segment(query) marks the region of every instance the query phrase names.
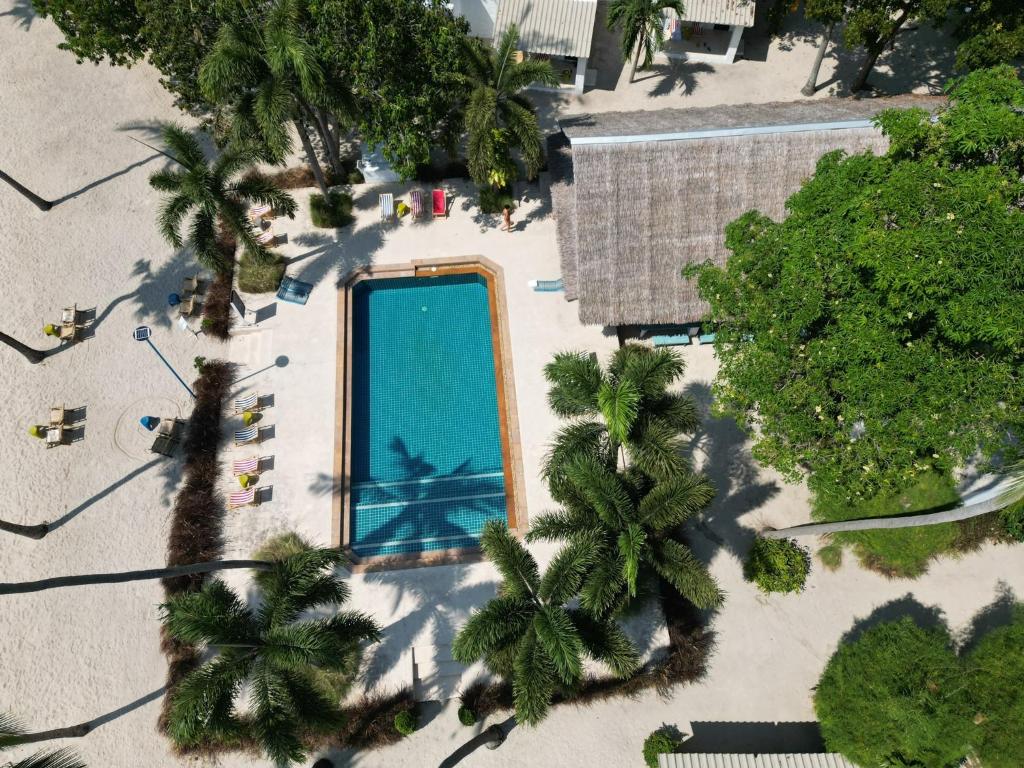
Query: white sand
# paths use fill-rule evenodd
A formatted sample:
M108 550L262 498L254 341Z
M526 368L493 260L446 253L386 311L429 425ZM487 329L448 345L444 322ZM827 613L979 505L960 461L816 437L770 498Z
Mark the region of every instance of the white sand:
M49 347L39 329L71 301L98 311L96 336L35 366L0 347L1 481L5 490L4 519L27 524L76 513L43 541L0 536L0 572L4 581L151 566L163 562L169 507L178 479L176 462L153 462L138 417L187 413L190 399L148 348L130 338L131 328L147 322L164 356L190 379L193 355L228 355L242 366L239 392L251 387L276 396L267 418L276 433L264 448L274 454L273 499L258 509L233 513L227 526L228 555L245 555L270 533L293 528L318 542L329 543L337 278L355 264L478 253L498 262L505 270L529 514L536 515L550 505L536 468L557 422L546 407L541 368L556 348L577 347L608 353L617 343L598 328L581 326L561 296L530 292L525 281L559 275L553 222L532 191L521 212L526 226L510 236L459 197L449 221L381 226L376 221L376 197L361 196L358 223L339 238L311 231L305 215L274 225L290 239L281 252L296 258L288 273L317 285L306 307L276 302L276 316L223 345L172 328L165 295L176 290L192 261L163 245L153 224L159 200L145 181L158 162L135 166L152 155L117 128L178 117L151 69L80 66L54 47L60 37L49 22L25 20L0 1L0 167L51 200L112 176L43 215L5 186L0 188L0 278L8 288L2 329L29 343ZM477 752L466 765L637 765L642 737L663 722L811 719L810 690L842 633L877 607L908 594L927 606L937 605L958 630L995 597L1001 581L1020 593L1024 586L1019 549L991 547L961 560L939 562L918 582L888 581L848 563L836 574L815 569L805 594L765 599L742 582L738 557L753 528L807 520L806 492L755 469L734 426L711 420L694 449L721 492L693 539L730 595L714 624L719 642L708 679L663 701L654 695L606 702L587 709L558 708L539 729L516 729L502 750ZM2 600L0 707L17 713L34 729L62 726L131 708L73 745L93 766L179 766L155 727L166 666L158 647L157 582L52 592ZM493 593L493 571L480 564L354 576L355 605L376 614L388 632L367 673L368 683L385 685L408 677L408 647L447 641L468 610ZM435 765L470 735L448 707L415 736L385 751L343 757L339 765ZM25 431L58 402L87 408L84 440L49 452ZM715 369L710 348L685 350L694 394L702 399ZM267 765L261 760L231 755L223 767ZM751 100L732 79L722 100ZM245 589L245 574L233 573L228 580ZM288 364L263 370L285 355Z

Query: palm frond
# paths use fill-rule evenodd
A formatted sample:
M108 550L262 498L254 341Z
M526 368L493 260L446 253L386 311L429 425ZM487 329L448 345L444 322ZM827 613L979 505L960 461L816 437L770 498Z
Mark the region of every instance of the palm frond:
M339 702L333 700L309 673L301 670L278 670L278 676L288 693L289 703L302 730L322 733L338 728L345 719L339 708Z
M509 596L524 599L533 599L539 589L540 579L538 566L532 555L525 548L509 531L506 525L499 521L492 520L485 525L480 541L481 547L486 555L495 565L503 578L503 591Z
M534 626L537 642L551 662L558 677L564 685L571 685L582 677L582 661L583 645L574 625L566 612L561 606L545 605L539 609L534 619Z
M253 718L250 727L253 734L265 753L280 766L305 760L305 752L299 733L300 723L292 701L287 683L278 670L266 665L258 665L253 674L250 686Z
M589 539L589 535L594 531L594 516L586 515L567 510L558 510L543 513L530 521L530 528L525 536L526 542L545 541L575 540L577 536Z
M635 344L627 344L617 349L613 356L609 368L614 377L629 379L636 385L644 398L652 398L662 395L669 386L682 375L685 369L685 363L678 352L665 348L653 348Z
M223 103L230 100L232 95L247 88L260 77L260 66L257 52L251 40L243 31L229 24L224 24L220 28L213 46L201 64L198 75L198 81L204 96L214 103Z
M494 68L494 73L492 85L500 92L505 89L505 82L510 72L515 66L515 54L518 44L519 34L517 25L513 23L508 26L493 54Z
M610 436L616 443L621 444L626 442L638 415L641 398L641 393L634 383L628 379L623 379L614 384L609 381L604 381L598 391L597 402L607 427Z
M596 554L601 546L600 535L592 530L578 535L559 551L548 566L541 581L538 594L542 600L556 606L560 606L574 598L577 594L584 577L590 567L594 564Z
M518 642L528 630L535 610L534 603L522 599L505 596L499 596L487 602L482 609L474 611L455 637L452 646L452 657L465 664L470 664L507 645L512 641Z
M290 126L293 115L293 96L285 82L277 78L269 77L260 82L252 102L252 116L263 141L274 158L284 158L291 150L292 145Z
M161 126L161 135L164 142L181 165L190 170L200 167L205 168L206 158L198 141L192 134L176 124L169 123Z
M546 86L555 86L559 84L559 79L548 60L540 59L524 59L523 61L514 63L505 71L504 88L507 93L515 93L535 83Z
M86 768L86 764L70 747L49 752L41 751L16 762L8 764L7 768Z
M603 380L602 372L595 356L589 353L573 351L557 353L552 361L545 366L544 375L549 384L548 401L551 408L558 416L567 417L589 415L598 412L597 396Z
M526 634L518 650L513 667L513 697L517 722L529 725L535 725L542 721L549 710L557 679L554 664L540 644L533 631Z
M23 725L13 714L6 712L0 712L0 750L21 743L20 737L24 735L26 731Z
M640 661L639 655L635 647L615 621L611 619L595 619L581 611L569 611L569 616L577 630L586 652L593 658L605 664L618 677L629 677L639 668Z
M714 486L704 477L693 473L686 473L656 484L642 499L639 506L639 519L642 524L656 531L672 529L678 526L707 506L715 496Z
M665 423L677 432L692 434L700 428L701 419L696 404L691 397L681 394L668 393L660 396L651 398L645 402L645 410Z
M620 532L617 541L618 550L623 564L623 577L630 596L635 597L637 593L637 581L640 569L641 560L644 554L647 537L643 529L635 523L630 523Z
M580 592L580 604L585 611L594 616L603 616L607 614L621 602L626 592L626 586L623 563L617 552L613 553L605 551L600 557L597 564L588 574Z
M567 503L567 498L577 495L566 479L567 468L580 457L595 457L603 464L614 466L615 458L607 439L607 433L603 423L592 421L576 421L564 427L557 432L548 454L544 457L541 470L542 476L548 483L554 498L561 503Z
M226 271L225 257L221 252L217 244L215 219L213 214L205 210L200 210L195 215L189 228L189 243L193 249L198 260L207 267L219 272Z
M652 548L651 563L657 572L667 581L684 597L700 609L709 609L721 605L724 599L724 594L705 566L681 543L669 539L656 543Z
M274 182L264 175L259 173L251 173L232 185L229 191L240 198L249 201L261 204L270 205L276 214L284 215L290 218L294 218L298 205L290 194L276 186Z
M224 582L218 579L212 579L206 583L200 591L195 593L184 593L173 597L161 607L164 625L172 636L189 643L218 645L251 642L258 633L258 629L248 608Z
M606 526L616 529L634 516L633 503L621 477L601 464L597 458L590 456L580 456L566 468L566 479L573 484L581 495L586 499Z
M190 198L184 195L174 195L166 200L161 206L158 216L158 226L161 234L167 242L176 248L182 247L183 243L180 231L182 221L194 203Z
M682 440L677 431L661 420L647 416L641 416L626 445L633 465L651 477L658 480L668 480L675 476L689 471L687 462L682 453L683 447Z
M204 664L186 676L175 689L168 719L168 732L173 741L180 746L194 745L205 738L238 734L241 725L234 712L233 703L251 667L252 656L232 652L222 652L220 656Z
M180 190L185 173L181 171L164 170L153 173L149 179L150 186L155 189L162 192L177 192Z
M529 178L534 178L543 164L543 135L540 130L538 119L532 107L524 107L518 99L510 99L501 103L499 109L506 129L513 138L512 145L520 150Z

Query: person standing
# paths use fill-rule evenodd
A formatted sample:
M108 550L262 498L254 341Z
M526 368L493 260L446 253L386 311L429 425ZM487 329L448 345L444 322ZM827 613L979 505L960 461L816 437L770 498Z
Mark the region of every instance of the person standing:
M510 205L506 204L503 208L503 224L502 229L508 232L512 231L511 209Z

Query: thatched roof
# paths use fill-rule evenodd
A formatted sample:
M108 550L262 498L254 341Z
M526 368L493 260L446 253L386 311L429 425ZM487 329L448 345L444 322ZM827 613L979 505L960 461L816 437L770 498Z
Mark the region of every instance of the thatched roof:
M832 150L885 152L888 140L864 119L890 106L907 106L907 100L876 99L860 101L830 99L826 101L734 107L600 115L561 123L570 150L551 142L552 199L567 299L579 299L579 316L583 323L606 325L675 324L702 319L708 307L698 297L695 284L682 278L681 270L686 263L725 262L724 226L752 208L779 220L785 213L785 201L813 171L818 157ZM913 102L934 110L942 100L916 98ZM649 132L653 127L664 131L665 140ZM612 130L624 131L622 144ZM744 126L740 118L745 110L750 115Z

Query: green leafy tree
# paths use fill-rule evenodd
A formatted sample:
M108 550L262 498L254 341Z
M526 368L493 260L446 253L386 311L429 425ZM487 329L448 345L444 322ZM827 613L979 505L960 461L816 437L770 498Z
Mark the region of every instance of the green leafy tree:
M684 372L684 362L677 352L663 348L657 349L637 344L626 344L614 352L606 369L602 369L595 355L582 352L558 353L543 371L549 384L548 403L556 414L572 421L557 433L542 470L556 501L564 501L564 468L578 456L598 455L608 468L631 466L654 479L668 479L688 472L688 464L683 455L682 434L694 432L700 425L697 409L690 397L667 390Z
M341 83L330 81L316 50L306 38L305 18L300 0L276 0L267 8L263 19L224 24L211 51L199 70L199 82L204 95L213 102L231 108L231 139L243 147L254 142L274 161L284 160L292 146L290 129L294 126L315 179L325 199L329 196L329 187L306 125L312 125L337 167L337 138L328 123L327 111L340 111L345 101Z
M0 712L0 751L16 746L56 738L84 735L77 733L65 733L67 729L33 734L27 732L21 724L12 715ZM0 763L1 768L86 768L85 764L70 748L50 751L41 751L18 761Z
M778 592L785 593L802 591L810 568L810 558L808 552L799 546L794 540L759 538L756 539L744 564L744 577L749 581L756 583L759 589L766 593Z
M967 677L953 652L951 639L945 628L921 629L909 617L869 628L855 640L842 643L829 661L815 691L814 704L827 750L840 753L860 766L927 766L931 768L956 768L967 755L975 730L965 705Z
M693 604L704 610L722 604L723 594L713 578L679 538L679 530L686 521L706 507L715 494L707 479L686 471L654 484L640 472L619 473L607 467L597 456L584 454L573 459L565 468L561 510L544 514L533 520L527 540L568 541L571 546L591 551L593 558L587 568L581 591L581 606L596 617L620 611L634 598L650 590L660 577Z
M146 41L142 33L144 19L137 8L134 0L33 0L32 5L42 18L51 18L66 39L57 47L72 52L80 63L85 60L98 63L107 58L112 65L129 65L143 57L147 49Z
M642 53L644 68L650 67L655 54L661 50L663 45L664 10L673 10L680 18L684 12L684 3L680 0L611 0L606 19L608 30L618 30L621 35L621 46L624 59L628 60L633 55L629 82L633 83Z
M1017 768L1024 753L1024 730L1015 725L1024 722L1024 655L1024 607L1019 602L999 607L1008 613L1009 621L1004 625L987 632L967 654L965 660L970 682L970 699L973 711L972 722L978 726L982 734L974 739L981 764L988 768Z
M301 737L303 730L319 731L339 725L339 705L322 681L322 674L352 674L360 643L379 640L380 627L364 613L336 610L349 599L349 587L331 572L345 561L339 550L305 549L275 562L274 568L253 574L261 597L259 608L252 607L218 579L207 582L200 592L181 594L162 606L164 623L172 638L202 647L212 658L182 680L173 693L168 726L172 739L181 746L196 745L209 738L251 735L271 759L281 764L304 760L305 752ZM242 718L234 708L244 684L249 692L249 715ZM327 617L303 618L306 612L317 607L331 609Z
M161 233L172 246L181 247L184 242L180 232L182 223L191 212L192 220L188 228L188 243L202 264L218 271L226 271L230 266L229 257L219 248L217 240L218 225L234 235L253 259L262 262L270 258L266 248L256 240L256 235L249 225L247 211L251 203L269 204L281 214L294 217L296 204L289 194L279 189L265 176L253 170L257 157L253 151L229 147L209 163L197 139L176 125L166 125L162 131L164 140L180 170L164 170L150 176L150 186L169 195L161 208L159 220Z
M533 105L520 93L533 82L551 86L558 83L549 61L533 59L514 61L518 40L518 29L513 23L504 33L496 49L476 41L466 43L471 65L471 91L465 111L465 125L468 136L468 157L470 174L477 184L503 188L514 180L514 167L510 151L516 149L521 152L528 176L534 178L543 164L543 139Z
M968 70L989 67L999 64L1009 64L1024 56L1024 4L1017 0L966 0L965 7L954 27L954 35L959 42L956 53L956 64L959 69Z
M804 12L806 18L823 24L824 28L812 68L807 81L801 90L802 95L811 96L816 92L818 76L822 62L836 25L842 21L845 8L845 0L806 0Z
M462 126L462 105L466 97L468 62L464 43L470 30L466 19L455 16L443 0L309 0L313 44L321 61L335 79L344 79L351 91L360 135L366 144L380 147L393 168L407 178L414 176L417 165L429 163L431 147L439 145L454 151Z
M512 681L516 720L533 726L545 718L555 692L572 690L583 678L583 658L589 657L604 663L616 676L627 677L635 671L639 664L637 652L617 624L609 619L594 619L579 609L565 607L576 596L586 570L592 563L593 553L589 547L570 544L558 553L542 577L533 557L502 523L490 520L482 534L481 545L487 557L495 564L502 578L498 596L474 613L459 631L452 646L452 656L466 665L482 659L493 672Z
M706 265L685 271L699 276L700 295L710 303L710 319L720 324L716 349L721 364L715 386L717 409L733 416L754 435L754 456L794 479L806 472L813 492L851 503L884 490L898 492L929 472L948 473L979 452L990 457L1003 448L1008 430L1019 431L1024 393L1019 386L1024 329L1016 320L1024 310L1018 266L1024 262L1024 213L1020 210L1024 115L1018 111L1024 88L1011 69L977 71L951 88L952 106L933 123L923 110L889 111L878 120L892 142L888 157L825 155L812 178L787 202L788 218L776 223L754 210L726 227L726 246L733 252L723 268Z

